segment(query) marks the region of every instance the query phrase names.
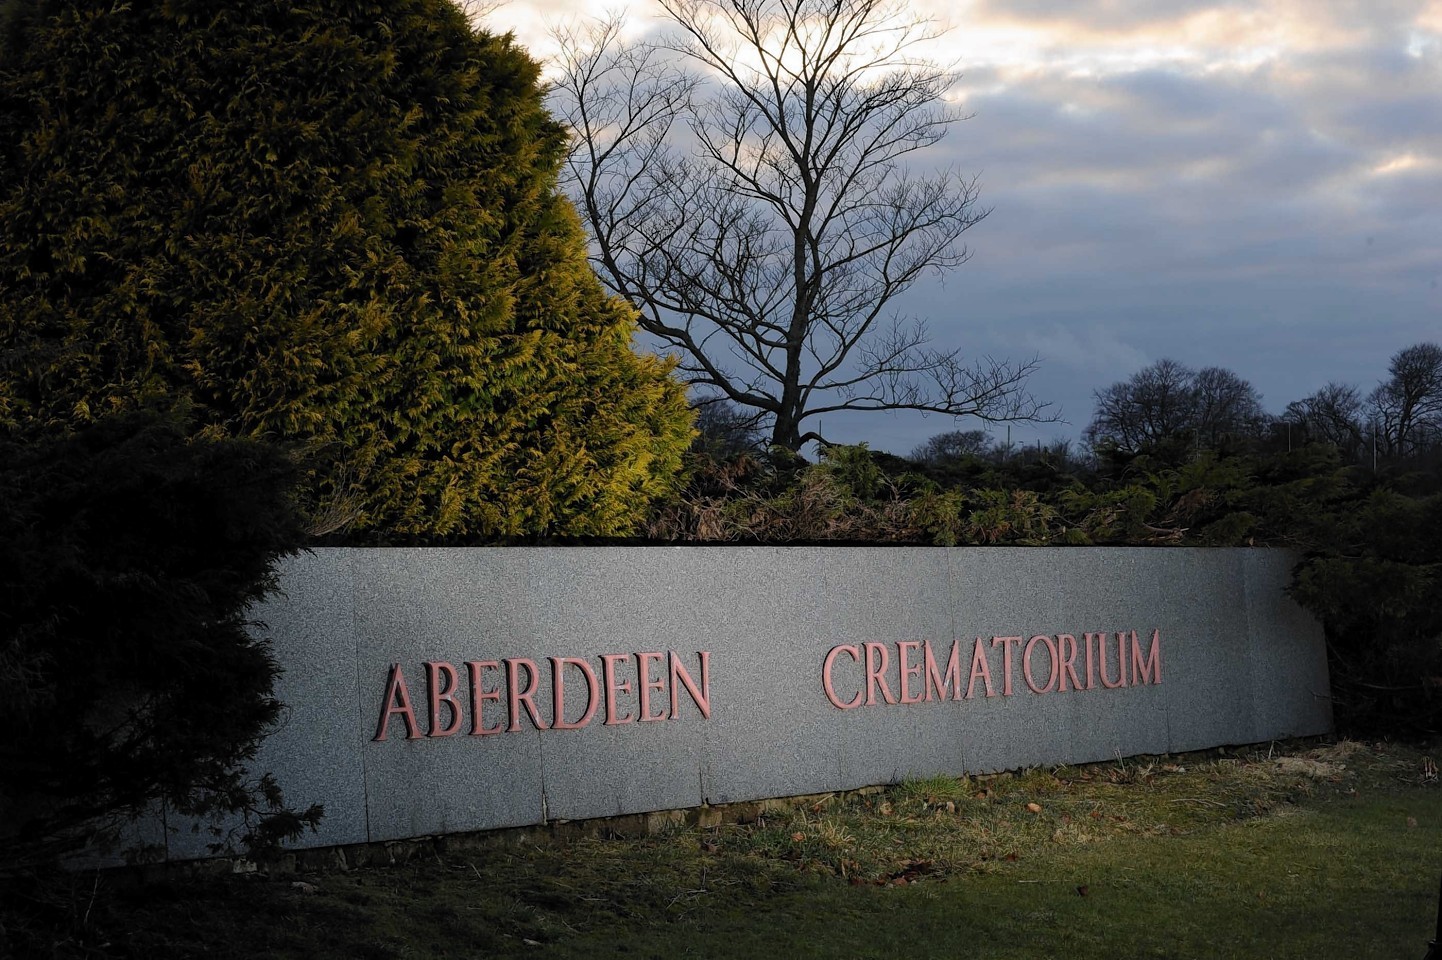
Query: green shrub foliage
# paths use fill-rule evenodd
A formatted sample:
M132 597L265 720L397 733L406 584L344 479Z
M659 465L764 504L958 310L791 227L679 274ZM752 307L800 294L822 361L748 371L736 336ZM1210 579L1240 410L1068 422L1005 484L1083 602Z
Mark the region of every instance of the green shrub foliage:
M631 352L632 309L605 294L587 265L580 223L554 186L565 134L543 109L536 65L508 39L476 30L450 0L107 3L78 0L11 0L0 46L0 414L0 424L70 427L160 400L189 403L205 436L302 440L315 458L312 511L350 519L358 529L432 535L629 532L650 501L669 490L692 431L683 395L663 361Z
M1288 592L1323 622L1327 635L1337 715L1351 728L1370 733L1434 734L1442 723L1442 496L1433 483L1414 491L1359 468L1344 468L1326 476L1299 481L1269 492L1267 508L1292 512L1289 517L1296 545L1305 551Z
M291 458L269 445L233 440L187 442L188 425L174 418L138 412L105 419L70 436L0 437L0 686L0 862L6 869L43 863L90 841L109 819L136 812L152 801L165 800L172 810L192 814L255 813L250 840L263 841L292 833L320 812L287 813L274 783L247 783L241 768L281 710L270 691L278 670L266 644L247 632L246 608L273 587L272 563L302 543L302 524L288 496L298 473Z

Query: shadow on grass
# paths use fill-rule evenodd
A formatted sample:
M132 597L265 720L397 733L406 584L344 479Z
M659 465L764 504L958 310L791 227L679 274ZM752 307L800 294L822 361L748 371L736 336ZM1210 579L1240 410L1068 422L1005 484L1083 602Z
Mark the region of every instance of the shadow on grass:
M976 957L980 958L1421 957L1432 935L1438 870L1442 870L1442 793L1424 750L1402 746L1310 743L1283 754L1270 750L1168 757L977 778L941 778L899 785L877 795L833 798L744 825L684 830L646 839L546 841L383 868L300 877L205 877L177 872L143 885L107 876L63 877L7 894L0 912L0 955L59 957L716 957Z

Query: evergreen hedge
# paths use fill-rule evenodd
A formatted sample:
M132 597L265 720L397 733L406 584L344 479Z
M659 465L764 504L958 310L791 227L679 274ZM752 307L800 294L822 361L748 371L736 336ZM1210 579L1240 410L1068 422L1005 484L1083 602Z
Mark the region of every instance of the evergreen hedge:
M184 419L145 411L111 417L67 435L0 436L0 689L0 874L45 865L91 844L114 824L162 799L172 811L205 817L244 813L248 828L236 840L259 847L316 822L322 810L288 811L275 782L250 780L244 766L282 711L271 690L279 669L267 644L249 632L248 608L275 587L273 563L304 543L303 527L289 496L297 475L293 458L272 445L237 440L192 441Z
M0 427L75 428L108 414L158 402L189 404L203 436L303 441L313 458L310 510L360 529L410 534L623 534L636 527L649 501L669 491L692 430L682 391L661 360L631 352L632 309L605 295L585 261L585 240L573 211L554 187L565 134L543 109L536 65L508 39L477 30L450 0L254 0L243 4L11 0L0 23Z

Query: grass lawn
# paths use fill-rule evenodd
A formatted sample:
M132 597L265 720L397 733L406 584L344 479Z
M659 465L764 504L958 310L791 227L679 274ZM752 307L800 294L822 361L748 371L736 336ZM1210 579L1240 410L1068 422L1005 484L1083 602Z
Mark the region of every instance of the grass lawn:
M1434 933L1442 858L1442 791L1429 750L1414 746L1346 743L1155 758L978 778L928 780L771 813L752 824L684 829L644 839L536 839L468 848L456 843L398 866L306 875L205 877L177 871L142 885L96 874L6 889L0 911L0 955L75 957L713 957L1420 958Z

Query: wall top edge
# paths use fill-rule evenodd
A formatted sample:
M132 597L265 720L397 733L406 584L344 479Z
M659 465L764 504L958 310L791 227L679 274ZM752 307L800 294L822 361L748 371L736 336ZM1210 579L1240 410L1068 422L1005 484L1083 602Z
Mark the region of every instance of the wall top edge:
M1177 554L1298 556L1298 551L1287 547L1250 546L1139 545L1052 545L1048 546L996 545L943 546L919 544L813 543L789 544L734 544L722 543L632 544L609 544L468 546L322 546L303 548L300 554L385 553L441 554L448 553L543 553L621 551L659 552L689 551L770 553L781 552L829 552L841 550L876 552L1023 553L1036 553L1052 550L1074 553L1159 553Z

